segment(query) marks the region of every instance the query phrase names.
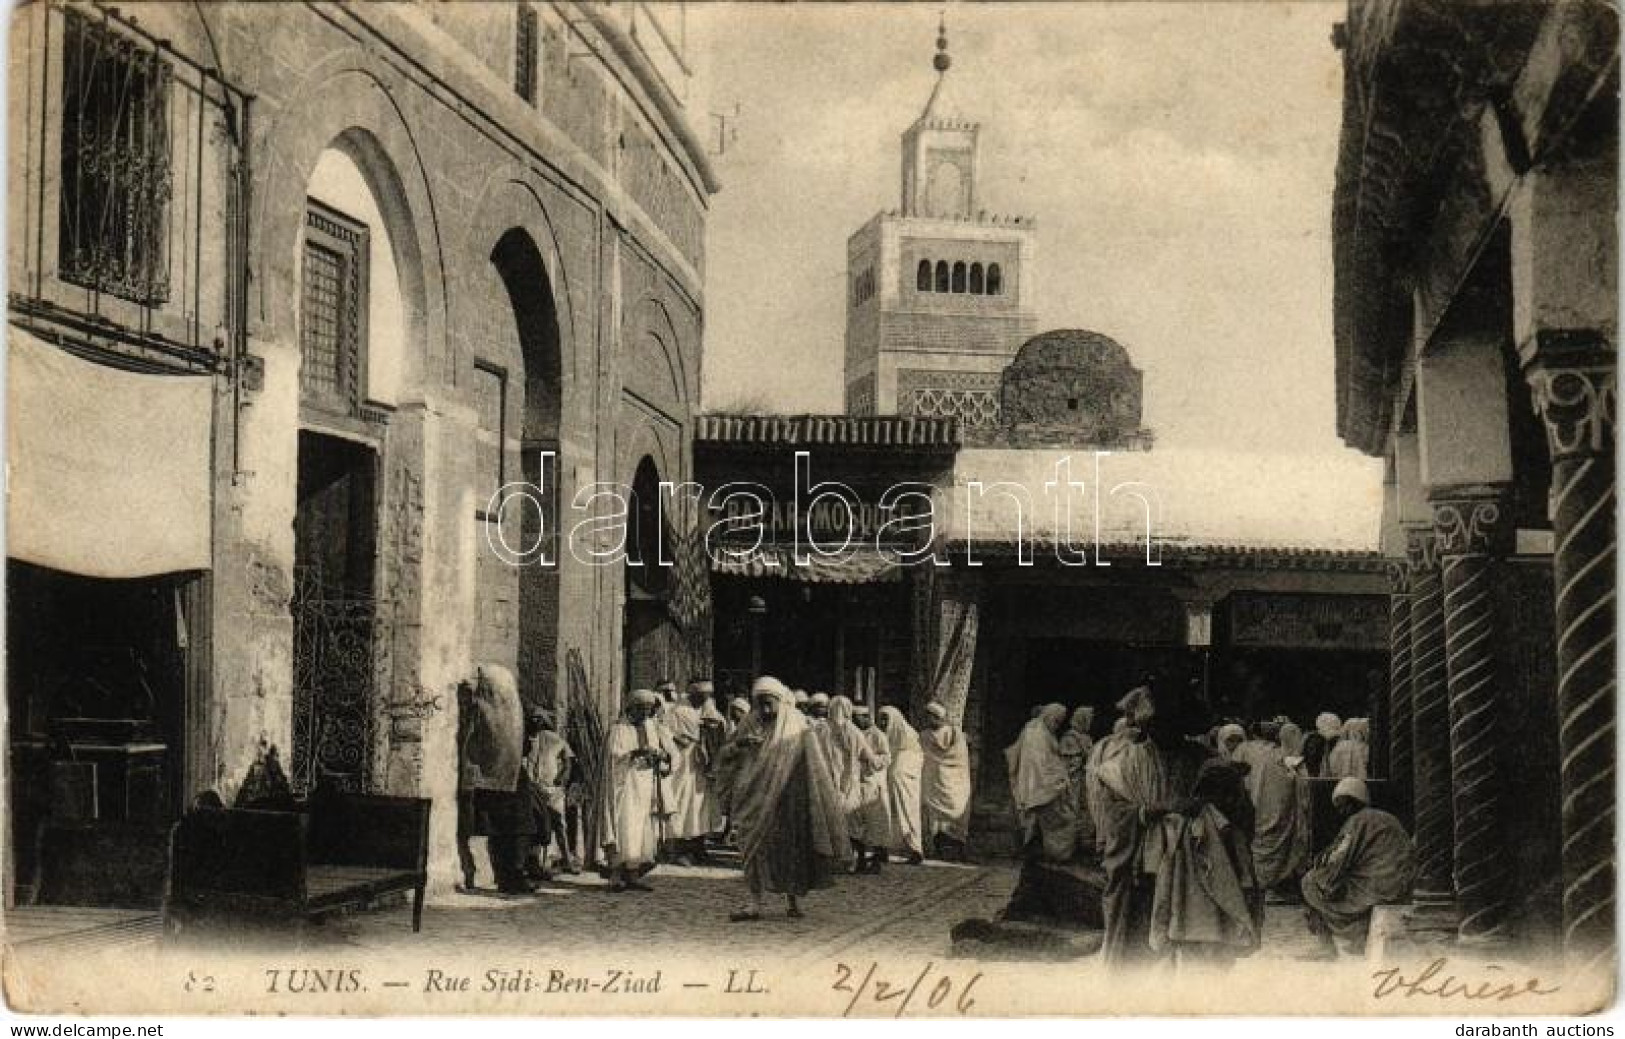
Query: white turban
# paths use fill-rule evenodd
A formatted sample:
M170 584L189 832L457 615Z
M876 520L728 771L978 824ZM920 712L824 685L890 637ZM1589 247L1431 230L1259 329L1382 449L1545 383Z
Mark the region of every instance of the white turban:
M634 706L659 706L662 701L660 695L653 691L645 689L638 689L631 693L629 699L630 704Z
M1336 785L1333 792L1333 801L1340 797L1347 797L1355 799L1363 805L1369 806L1370 802L1368 789L1365 780L1353 777L1347 777L1340 780Z
M787 700L792 699L792 695L787 687L778 678L771 676L761 676L753 683L751 696L770 695Z

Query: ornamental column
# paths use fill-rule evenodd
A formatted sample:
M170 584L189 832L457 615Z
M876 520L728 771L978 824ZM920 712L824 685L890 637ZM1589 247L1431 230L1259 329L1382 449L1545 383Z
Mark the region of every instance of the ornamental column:
M1552 464L1549 504L1553 533L1560 767L1564 945L1572 966L1613 976L1615 941L1615 614L1616 519L1614 438L1615 434L1618 236L1617 130L1610 124L1568 142L1561 157L1540 164L1521 179L1510 200L1514 337L1546 436Z
M1385 729L1388 734L1386 769L1379 773L1388 777L1394 793L1392 803L1409 826L1414 817L1414 807L1412 803L1413 737L1412 687L1411 678L1410 572L1407 561L1395 560L1388 565L1390 584L1390 678Z
M1511 537L1512 523L1502 504L1502 489L1487 487L1432 498L1442 576L1454 823L1454 879L1460 916L1458 934L1462 942L1492 942L1506 939L1511 861L1500 822L1502 792L1498 764L1501 747L1496 650L1499 643L1493 594L1497 577L1496 564Z
M1564 939L1567 952L1581 961L1611 957L1615 938L1615 579L1616 551L1614 426L1616 393L1614 352L1600 335L1570 335L1541 335L1526 371L1536 410L1544 422L1552 461L1550 507L1553 531L1562 829Z
M1414 928L1455 928L1455 908L1453 869L1454 844L1450 760L1450 725L1446 671L1443 589L1435 535L1430 529L1407 529L1407 570L1409 578L1410 661L1414 835L1418 869L1413 891L1414 909L1409 921Z

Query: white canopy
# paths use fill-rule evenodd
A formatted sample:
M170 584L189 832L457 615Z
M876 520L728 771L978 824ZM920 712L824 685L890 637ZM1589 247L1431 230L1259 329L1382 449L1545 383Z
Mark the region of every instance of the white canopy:
M14 326L8 326L6 476L7 480L7 557L79 575L102 578L130 578L209 568L211 555L211 377L135 373L85 361Z

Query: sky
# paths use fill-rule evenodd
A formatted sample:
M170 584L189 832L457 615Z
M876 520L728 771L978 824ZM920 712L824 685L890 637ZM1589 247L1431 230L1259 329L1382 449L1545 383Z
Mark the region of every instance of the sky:
M709 53L696 95L709 112L728 113L733 133L714 162L723 185L712 201L708 230L704 407L749 404L784 412L841 411L846 239L876 212L900 205L899 140L930 94L938 13L946 11L955 94L964 115L982 124L980 208L1037 218L1036 305L1039 329L1078 327L1100 331L1122 342L1145 375L1145 421L1157 434L1157 449L1191 448L1235 457L1241 479L1255 459L1263 481L1272 454L1372 487L1372 513L1360 522L1374 531L1381 465L1341 446L1333 430L1331 200L1342 92L1340 59L1330 40L1344 4L1271 2L886 5L698 5L689 12ZM717 123L695 118L716 144Z

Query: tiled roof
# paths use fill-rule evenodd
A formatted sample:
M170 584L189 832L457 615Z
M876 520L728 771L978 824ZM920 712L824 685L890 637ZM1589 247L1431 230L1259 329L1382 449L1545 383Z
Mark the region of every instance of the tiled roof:
M835 445L867 447L926 449L950 453L960 448L961 438L957 420L945 418L893 416L808 415L790 416L710 414L697 417L695 440L697 444L799 445Z
M1391 560L1377 552L1351 549L1337 549L1289 544L1235 544L1205 543L1164 537L1156 539L1154 558L1164 565L1366 572L1383 573ZM1013 538L954 538L944 542L944 549L951 560L970 551L973 556L1004 557L1016 555L1018 541ZM1145 556L1145 541L1113 541L1101 542L1099 554L1113 561ZM1034 562L1054 558L1055 538L1044 535L1028 537ZM1077 545L1095 559L1096 548L1083 537Z

